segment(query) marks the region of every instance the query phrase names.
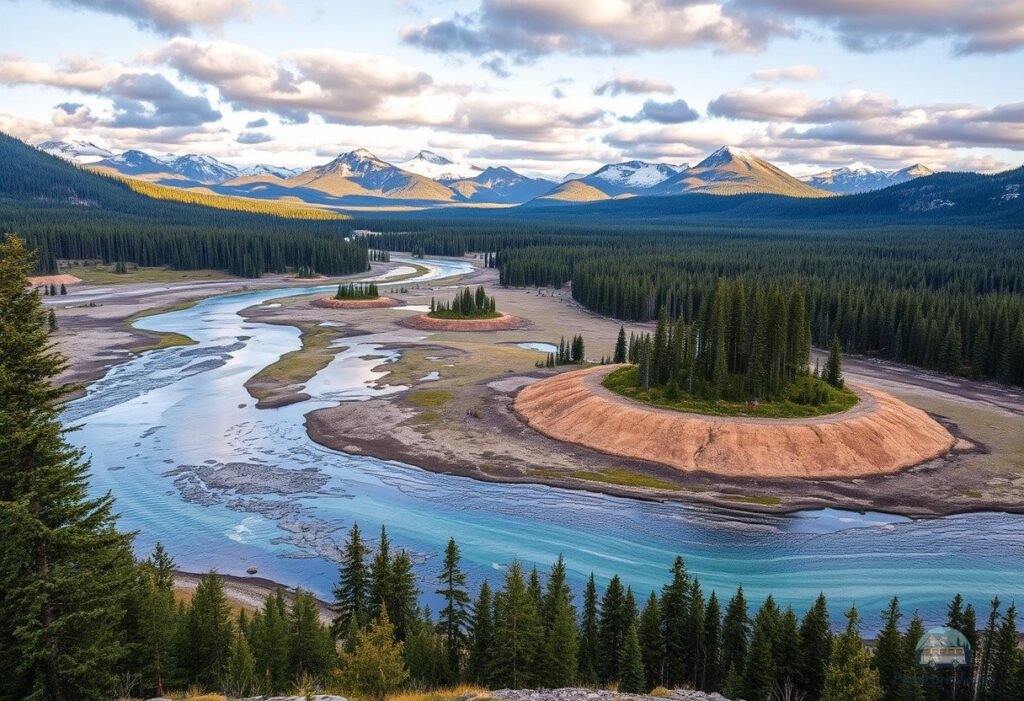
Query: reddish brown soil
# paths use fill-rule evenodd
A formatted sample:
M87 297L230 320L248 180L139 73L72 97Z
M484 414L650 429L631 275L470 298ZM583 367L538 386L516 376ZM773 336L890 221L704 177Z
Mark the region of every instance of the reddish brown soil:
M514 410L532 428L554 439L583 445L610 454L656 462L687 472L705 472L730 477L776 478L851 478L893 473L947 454L955 443L953 436L923 411L910 406L879 390L853 388L863 400L856 408L835 415L805 419L772 420L706 416L650 407L615 394L601 386L601 379L615 367L603 366L560 374L524 388L515 399Z
M312 301L312 305L324 308L339 309L354 309L385 308L397 306L402 302L389 297L380 297L373 299L347 300L340 300L329 297Z
M59 284L71 285L80 284L82 280L70 274L58 274L54 275L49 275L30 277L29 282L30 286L34 287L45 284L48 285L61 285Z
M400 322L405 326L421 330L461 332L466 331L491 331L512 330L522 328L527 323L523 318L503 313L499 317L488 319L468 319L462 320L430 318L426 313L404 319Z

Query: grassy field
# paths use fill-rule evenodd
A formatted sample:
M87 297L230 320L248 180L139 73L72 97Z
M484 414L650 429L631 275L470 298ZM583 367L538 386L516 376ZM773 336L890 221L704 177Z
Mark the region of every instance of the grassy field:
M655 387L645 390L636 386L638 369L634 366L613 371L602 381L605 387L622 396L659 407L685 412L717 416L743 416L765 418L803 418L827 415L844 411L856 405L858 398L851 390L830 388L830 401L817 406L799 403L789 400L770 402L762 401L750 410L745 402L715 401L686 396L683 392L677 401L667 399L663 388Z
M336 328L320 326L313 322L299 322L295 324L301 329L301 349L284 354L275 362L265 367L245 383L251 396L258 400L267 398L278 389L305 383L328 365L335 356L337 349L331 347L331 343L343 334Z
M174 332L145 332L148 334L156 334L156 342L132 348L133 352L139 353L173 347L194 345L199 343L186 335Z
M193 270L185 271L175 270L165 267L128 268L128 272L119 274L114 272L114 265L96 265L94 266L76 266L60 267L59 272L77 277L86 283L104 285L130 283L158 283L204 281L230 278L234 277L223 271L215 270Z

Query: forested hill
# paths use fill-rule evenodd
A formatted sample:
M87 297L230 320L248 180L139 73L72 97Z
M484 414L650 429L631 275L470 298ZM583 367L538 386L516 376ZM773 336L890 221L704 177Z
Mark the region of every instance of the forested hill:
M91 173L37 150L10 136L0 134L0 234L17 233L27 239L29 245L40 249L40 269L50 272L59 258L118 260L146 265L170 265L180 269L215 268L250 277L306 265L326 274L342 274L367 270L366 248L344 241L352 226L347 220L307 220L281 217L255 211L237 211L149 198L120 181Z

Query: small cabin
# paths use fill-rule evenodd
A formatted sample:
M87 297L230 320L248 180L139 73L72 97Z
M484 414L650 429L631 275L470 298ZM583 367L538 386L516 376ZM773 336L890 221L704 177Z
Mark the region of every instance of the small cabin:
M971 652L970 645L966 637L960 631L950 627L939 627L928 630L921 638L916 646L916 656L918 664L922 666L941 669L967 666L971 665Z

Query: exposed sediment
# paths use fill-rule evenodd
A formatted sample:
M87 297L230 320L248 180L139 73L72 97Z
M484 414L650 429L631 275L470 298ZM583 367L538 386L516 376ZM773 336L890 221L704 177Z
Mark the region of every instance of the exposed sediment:
M927 414L881 391L860 387L853 388L862 399L856 408L838 414L804 419L762 419L707 416L651 407L615 394L602 386L601 381L614 367L603 366L560 374L524 388L514 400L515 413L532 428L552 438L588 447L605 453L659 463L687 472L703 472L735 478L766 478L845 479L893 473L947 454L956 442L953 436Z
M355 309L386 308L399 306L402 302L390 297L383 296L377 298L343 300L327 297L315 300L311 303L317 307L333 309Z
M465 331L489 331L512 330L523 328L529 323L522 318L505 313L501 313L499 317L480 319L440 319L431 317L427 314L421 314L404 319L400 322L407 327L421 330L458 332Z

